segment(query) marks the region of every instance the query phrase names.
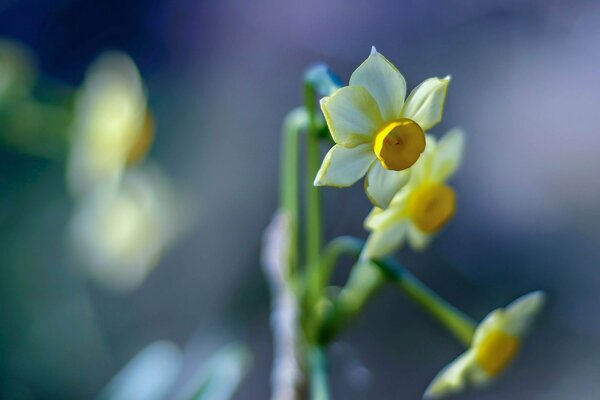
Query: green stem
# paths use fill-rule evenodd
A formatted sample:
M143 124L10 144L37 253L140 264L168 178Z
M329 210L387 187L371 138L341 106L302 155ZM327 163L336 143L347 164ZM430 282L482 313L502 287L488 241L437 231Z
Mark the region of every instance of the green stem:
M403 291L414 302L426 311L446 328L463 344L467 346L471 343L476 326L476 322L459 310L447 302L419 280L406 269L389 259L373 261L379 266L387 278Z
M316 97L315 90L311 83L306 82L304 88L304 106L307 112L308 120L306 143L306 174L305 178L306 184L306 240L305 238L306 250L307 280L307 298L309 306L319 297L319 290L322 286L320 279L320 269L321 227L321 215L320 192L319 188L314 186L313 181L318 171L320 159L319 152L319 139L318 124L315 107L316 103Z
M340 257L344 255L350 255L357 257L360 253L364 242L362 240L349 236L342 236L335 238L328 243L323 250L320 263L321 271L321 275L320 280L322 285L326 285L329 281L332 273Z
M380 288L385 281L385 277L381 270L370 262L360 261L354 265L348 281L337 297L330 312L326 317L318 338L320 343L327 343L334 339L337 335L348 323L356 318L362 311L367 303Z
M470 345L476 326L476 322L459 310L447 302L424 284L408 271L390 258L382 260L373 260L369 262L361 260L355 264L348 282L342 290L335 302L332 310L322 326L320 337L321 342L325 343L333 339L345 325L356 317L364 308L366 304L383 283L386 278L402 290L408 297L444 326L463 344ZM359 256L363 242L353 237L339 237L330 242L324 251L322 260L323 274L327 280L337 261L342 254Z
M280 162L282 166L280 176L280 205L288 214L291 220L291 224L289 258L289 263L290 273L295 272L297 266L298 228L299 214L298 195L298 157L299 137L302 130L306 127L308 120L305 108L296 108L288 113L284 121L283 128L283 138L281 158Z
M310 396L311 400L329 400L329 393L327 371L327 363L325 351L322 347L316 346L310 349L309 358L310 380Z

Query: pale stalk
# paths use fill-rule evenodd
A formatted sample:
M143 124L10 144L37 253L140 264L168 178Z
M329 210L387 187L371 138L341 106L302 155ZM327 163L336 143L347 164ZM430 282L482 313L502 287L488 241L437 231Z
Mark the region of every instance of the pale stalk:
M330 396L328 384L328 378L326 353L324 347L316 346L311 348L309 354L310 377L311 383L310 396L311 400L329 400Z

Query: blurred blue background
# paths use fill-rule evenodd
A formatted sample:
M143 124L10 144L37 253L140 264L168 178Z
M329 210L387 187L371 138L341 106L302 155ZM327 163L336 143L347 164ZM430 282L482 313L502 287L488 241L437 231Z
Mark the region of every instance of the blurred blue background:
M286 1L181 1L0 0L0 35L26 43L36 56L40 73L73 86L80 85L89 64L105 49L122 49L135 60L146 83L157 130L152 154L182 187L194 194L197 224L171 248L141 287L130 294L114 294L80 278L69 259L64 232L72 207L64 185L64 161L31 156L4 145L0 153L0 397L10 399L92 398L139 349L158 339L168 339L187 349L185 366L191 368L224 343L237 338L248 342L254 354L254 366L237 397L243 400L268 398L271 350L268 289L259 266L261 234L276 206L280 125L286 112L301 103L301 79L304 69L315 61L326 61L345 81L374 45L401 70L412 88L426 77L452 75L443 121L433 132L439 134L458 124L467 130L466 160L455 180L460 205L455 219L424 255L402 250L398 258L444 297L477 318L527 292L541 288L549 293L549 305L516 363L493 389L466 395L465 399L593 399L600 391L600 321L597 310L600 290L600 173L598 106L600 102L600 3L591 1ZM418 399L434 374L462 351L458 344L392 287L376 298L362 317L332 349L333 394L335 399ZM362 220L370 208L359 185L348 190L324 189L327 237L349 233L363 238Z

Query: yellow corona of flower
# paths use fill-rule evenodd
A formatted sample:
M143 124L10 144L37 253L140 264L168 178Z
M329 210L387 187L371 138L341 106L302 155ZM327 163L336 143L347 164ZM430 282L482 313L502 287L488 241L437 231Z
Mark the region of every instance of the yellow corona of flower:
M464 134L461 129L455 128L447 133L437 142L432 136L427 135L427 145L425 152L411 169L411 175L409 181L394 197L387 209L374 208L365 221L365 228L371 231L362 255L367 258L380 258L389 254L402 245L406 239L415 250L421 250L425 248L433 235L441 229L453 216L456 208L456 198L454 190L445 183L456 171L461 161L464 144Z
M153 138L153 122L146 105L146 98L141 78L133 61L126 54L111 52L100 56L89 69L83 86L77 96L71 148L67 168L67 178L70 190L75 194L80 194L100 184L117 184L126 166L142 158L149 148Z
M367 195L374 205L384 208L408 178L406 170L418 160L426 145L425 132L437 124L441 119L449 77L427 79L414 89L406 99L406 82L401 73L382 55L373 47L370 56L352 73L348 86L339 89L321 100L321 107L335 144L326 155L314 182L316 186L328 186L343 187L350 186L366 174L365 187Z
M71 223L71 231L73 243L81 261L82 268L89 276L105 286L119 290L127 290L137 287L157 263L161 254L174 238L180 227L181 217L178 213L178 200L174 194L167 177L155 166L146 164L128 169L117 187L113 191L102 187L81 197Z
M518 354L524 337L527 333L537 315L543 307L545 296L543 292L537 291L521 297L503 309L498 309L490 313L478 326L470 348L442 370L433 380L427 389L424 397L428 399L439 399L449 395L461 392L469 385L482 386L492 381L503 372Z

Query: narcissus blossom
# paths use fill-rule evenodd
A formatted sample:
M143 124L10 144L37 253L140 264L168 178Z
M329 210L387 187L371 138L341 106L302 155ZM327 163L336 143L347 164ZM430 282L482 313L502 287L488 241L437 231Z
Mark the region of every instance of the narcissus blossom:
M418 160L426 145L425 132L434 126L441 120L444 101L450 77L427 79L414 89L406 99L406 82L401 73L382 55L373 47L370 55L352 74L348 86L343 87L321 100L321 107L335 144L326 155L314 182L315 186L347 187L366 175L365 185L366 193L374 205L385 208L395 194L408 178L406 170Z
M439 399L449 395L461 392L468 386L484 386L492 381L503 372L518 354L524 337L527 333L544 304L545 296L543 292L537 291L523 296L509 304L506 308L493 311L481 322L477 328L471 345L468 350L443 369L433 380L427 389L424 397L428 399Z
M72 140L67 169L67 180L71 191L78 195L101 184L116 185L126 166L142 158L150 147L154 132L152 118L146 106L146 97L141 78L133 61L125 54L114 52L103 54L90 68L83 85L76 99L75 116L72 133Z
M370 258L378 258L386 256L401 246L406 239L415 250L423 250L430 241L432 236L440 230L454 215L456 204L455 191L445 183L456 171L461 161L464 144L464 134L461 129L455 128L447 133L437 142L433 136L427 135L427 143L425 152L411 169L411 174L408 182L394 197L387 209L374 208L365 221L365 226L371 233L368 238L363 253L363 257Z

